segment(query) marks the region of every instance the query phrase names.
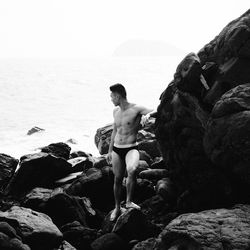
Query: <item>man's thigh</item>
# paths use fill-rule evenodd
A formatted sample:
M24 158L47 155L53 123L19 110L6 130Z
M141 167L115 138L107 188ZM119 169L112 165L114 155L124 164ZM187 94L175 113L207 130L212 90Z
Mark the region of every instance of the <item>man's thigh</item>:
M135 170L138 166L139 164L139 151L137 149L133 149L129 151L126 156L125 159L127 170L128 172L131 171Z
M123 178L124 177L125 171L126 169L125 164L121 159L117 153L113 151L112 154L112 166L113 172L115 176L115 177L119 178Z

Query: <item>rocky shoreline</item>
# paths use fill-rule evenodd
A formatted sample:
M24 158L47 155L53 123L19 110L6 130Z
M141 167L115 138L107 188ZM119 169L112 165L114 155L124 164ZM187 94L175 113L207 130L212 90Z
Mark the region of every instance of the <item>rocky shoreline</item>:
M137 183L133 199L141 206L141 210L128 209L114 222L109 222L110 213L114 206L113 189L113 175L111 166L107 162L105 156L107 152L112 128L110 124L96 131L95 142L101 156L97 157L82 151L72 151L68 144L59 142L41 148L39 152L16 159L4 153L0 154L0 249L27 250L69 250L73 249L96 250L116 250L211 249L250 249L250 145L249 140L250 136L250 70L250 9L239 18L229 23L218 36L198 52L188 54L178 66L173 80L162 94L156 120L152 119L139 132L138 137L140 156L140 162L137 172ZM122 194L125 198L125 184Z

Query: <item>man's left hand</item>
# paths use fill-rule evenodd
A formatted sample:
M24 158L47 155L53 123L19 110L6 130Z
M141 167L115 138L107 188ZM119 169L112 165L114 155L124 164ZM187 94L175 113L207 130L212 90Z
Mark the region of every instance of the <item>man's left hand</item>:
M140 122L143 128L148 122L150 117L150 116L148 113L147 115L143 115L141 118L141 122Z

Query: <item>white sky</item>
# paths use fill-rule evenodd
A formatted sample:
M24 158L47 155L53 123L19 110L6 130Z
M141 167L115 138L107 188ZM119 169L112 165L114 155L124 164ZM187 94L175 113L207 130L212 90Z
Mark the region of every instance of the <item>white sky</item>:
M141 0L20 0L0 0L0 57L67 57L102 56L111 55L120 44L131 39L138 39L164 41L174 45L188 52L196 52L212 39L232 20L238 17L250 8L250 0Z

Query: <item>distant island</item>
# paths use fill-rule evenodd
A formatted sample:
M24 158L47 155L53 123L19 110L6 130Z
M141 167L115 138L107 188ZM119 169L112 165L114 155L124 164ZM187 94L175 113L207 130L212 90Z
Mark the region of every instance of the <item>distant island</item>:
M186 52L185 51L163 41L145 40L128 40L120 45L116 48L113 54L115 56L173 56L186 54Z

